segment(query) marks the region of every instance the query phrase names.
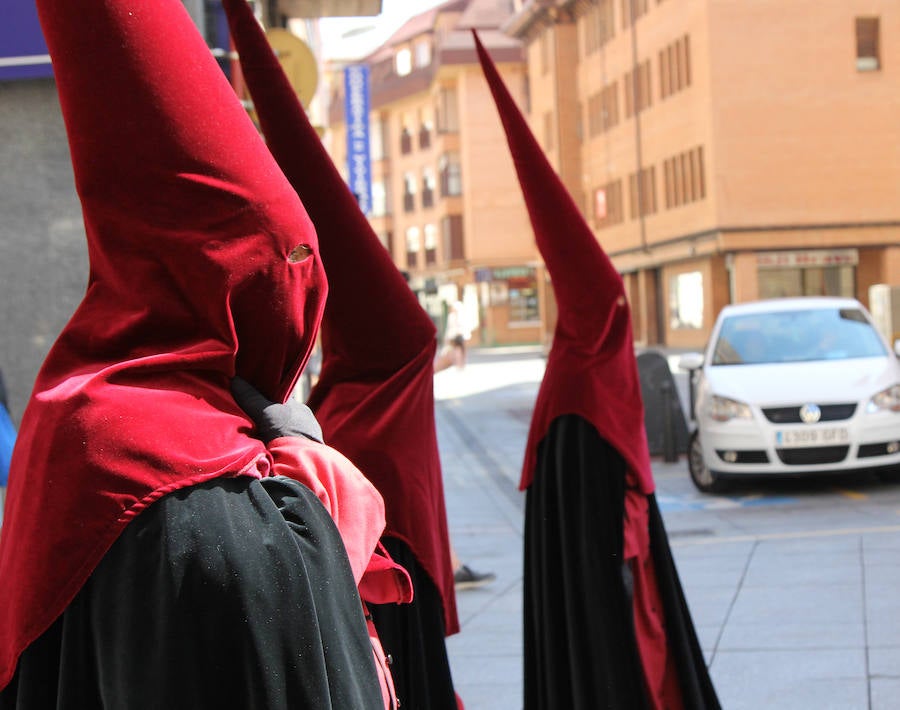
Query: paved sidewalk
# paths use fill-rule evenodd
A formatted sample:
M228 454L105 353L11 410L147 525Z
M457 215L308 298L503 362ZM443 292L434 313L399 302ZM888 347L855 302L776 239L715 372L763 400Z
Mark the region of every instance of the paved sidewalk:
M754 505L758 496L715 498L694 493L683 460L677 463L653 463L658 495L689 604L723 707L727 710L893 710L900 707L900 494L886 488L883 506L867 509L863 525L850 497L845 518L839 513L825 521L813 519L821 511L815 507L770 505L752 512L767 532L743 530L741 516L729 511ZM449 370L435 375L437 420L451 536L461 558L475 569L496 571L497 580L488 586L458 593L462 632L447 640L455 682L468 710L514 710L521 707L522 534L524 495L516 489L529 420L544 364L537 352L475 352L463 371Z

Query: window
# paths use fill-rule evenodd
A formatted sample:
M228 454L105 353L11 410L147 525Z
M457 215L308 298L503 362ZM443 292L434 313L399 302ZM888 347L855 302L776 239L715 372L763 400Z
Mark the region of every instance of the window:
M379 240L388 252L389 254L393 254L393 233L390 231L385 231L383 232L378 232L377 236Z
M588 103L588 135L593 138L617 125L619 118L618 113L617 82L614 82L589 98Z
M880 69L880 60L879 31L880 17L856 17L856 65L857 71L876 71Z
M412 136L408 127L404 125L401 130L400 143L400 152L404 155L409 154L412 150Z
M407 266L410 268L416 268L418 260L418 253L421 249L420 236L420 232L419 227L409 227L406 231L406 240Z
M623 80L625 92L625 116L629 117L652 106L652 89L650 60L648 59L634 68L631 72L626 73Z
M599 228L605 228L622 222L624 218L622 187L622 180L615 180L595 190L593 210L595 226Z
M621 0L622 28L629 28L631 24L648 11L648 0Z
M426 168L423 170L422 185L422 206L426 208L434 206L434 196L436 185L436 180L434 170L431 168Z
M420 149L426 149L430 147L431 143L431 135L434 128L432 123L430 120L426 120L421 123L419 133L419 145Z
M630 217L634 219L640 216L656 213L657 209L657 200L655 180L655 168L651 166L629 176L629 191Z
M613 38L615 32L614 17L614 0L599 0L580 20L582 27L582 55L587 56L595 52Z
M403 203L405 212L412 212L415 208L416 180L415 175L411 172L404 173L404 188Z
M438 233L437 228L434 224L426 224L424 228L424 238L425 260L426 265L434 265L436 262L436 254Z
M704 294L703 289L703 277L700 271L676 274L669 282L669 315L670 327L674 329L699 329L703 327Z
M856 292L855 271L858 264L858 252L854 249L836 249L832 250L812 250L757 252L757 273L760 298L767 298L820 295L854 297Z
M371 217L382 217L388 215L387 198L387 191L384 181L373 181L371 187L372 194Z
M374 162L386 158L385 147L386 124L379 120L370 122L369 130L370 144L370 159Z
M672 208L698 201L706 197L706 189L703 146L699 146L690 150L663 161L663 168L665 203L666 208Z
M444 258L454 262L465 259L463 236L463 223L461 215L450 215L444 217L441 222L441 232Z
M395 70L398 76L405 76L411 73L412 69L412 55L409 48L403 48L398 50L395 56Z
M459 124L457 104L457 98L455 89L449 88L442 88L438 93L436 109L437 124L437 128L440 133L455 133L459 131Z
M423 39L425 40L420 40L415 43L415 64L416 68L420 68L427 67L431 62L431 43L429 39Z
M459 160L459 156L453 153L447 153L440 157L438 166L440 175L442 197L451 196L457 196L462 194L461 175L461 168Z
M659 73L660 95L663 99L690 86L691 80L690 43L689 36L685 35L669 45L659 52L658 69Z
M538 300L537 284L533 269L527 269L525 275L508 277L506 284L508 292L509 312L509 324L533 324L540 321L540 314Z

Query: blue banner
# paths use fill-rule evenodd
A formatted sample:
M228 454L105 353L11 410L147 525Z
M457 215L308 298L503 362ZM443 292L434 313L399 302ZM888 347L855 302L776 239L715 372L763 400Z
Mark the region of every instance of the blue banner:
M372 190L369 133L370 90L369 67L364 65L353 65L345 68L344 72L345 86L345 113L347 129L347 144L348 182L350 188L356 197L363 214L370 214L372 203Z
M0 80L39 78L52 76L52 69L46 45L38 19L34 0L4 0L4 7L0 24Z

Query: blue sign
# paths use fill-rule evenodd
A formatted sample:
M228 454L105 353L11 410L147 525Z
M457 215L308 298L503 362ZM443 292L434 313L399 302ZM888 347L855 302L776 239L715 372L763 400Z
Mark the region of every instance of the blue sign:
M41 78L52 76L52 69L46 45L38 19L34 0L4 0L3 18L0 22L0 80Z
M349 187L356 197L363 214L370 214L372 203L372 189L369 134L370 88L368 65L351 65L344 69L345 89L345 113L347 129L347 156L349 180Z

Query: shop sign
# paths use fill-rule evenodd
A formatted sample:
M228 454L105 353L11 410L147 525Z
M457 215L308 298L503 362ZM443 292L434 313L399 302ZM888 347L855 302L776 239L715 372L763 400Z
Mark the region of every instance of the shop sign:
M757 253L757 266L762 269L769 268L799 268L845 266L854 266L858 264L858 251L854 249L835 249L833 250L808 250L763 252Z
M534 280L534 268L526 266L512 266L508 267L500 267L492 269L488 268L475 269L475 278L476 282L502 281L506 281L518 279Z

